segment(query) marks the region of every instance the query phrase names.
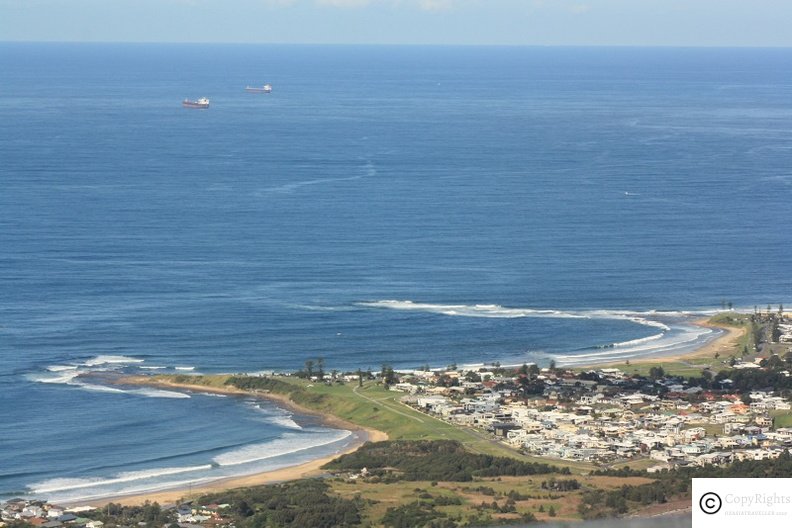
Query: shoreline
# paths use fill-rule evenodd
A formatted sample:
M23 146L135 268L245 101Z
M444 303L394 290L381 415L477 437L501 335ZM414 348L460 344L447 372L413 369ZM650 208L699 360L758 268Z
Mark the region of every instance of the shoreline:
M742 327L730 326L711 323L709 319L701 319L693 322L694 325L706 328L722 330L723 334L708 342L688 352L669 356L660 356L651 360L655 362L663 362L682 361L690 359L713 356L717 353L721 354L727 349L737 344L738 340L747 333L747 327Z
M249 475L222 478L187 488L181 487L134 494L114 496L92 500L63 503L68 505L75 504L102 507L110 503L132 506L140 505L146 502L157 502L161 505L175 504L183 500L190 500L201 495L240 488L279 483L306 478L317 477L325 473L321 466L344 454L353 452L366 442L369 438L359 438L346 449L338 453L301 464Z
M738 341L746 334L748 328L742 327L730 326L712 323L708 317L691 322L693 325L705 328L721 330L723 334L701 345L686 352L680 352L669 355L649 356L638 358L627 358L632 362L639 364L657 364L677 362L684 362L688 360L706 357L714 357L717 352L723 356L726 351L737 346ZM603 368L625 366L625 360L594 363L578 367L574 366L571 368Z
M284 395L268 392L261 392L247 391L235 388L225 387L221 388L196 384L182 383L149 379L149 376L141 375L125 376L117 380L115 384L125 385L145 386L164 389L178 389L198 393L206 393L230 396L240 396L258 398L271 401L282 407L300 414L312 416L319 419L321 423L337 428L349 430L355 432L364 432L370 441L380 441L387 440L387 434L379 430L362 426L342 419L336 416L323 414L294 402Z
M322 424L337 428L351 431L357 437L345 449L333 454L298 464L252 474L220 478L215 480L188 487L179 487L148 492L111 496L80 501L63 501L68 505L88 505L100 507L113 503L129 506L142 504L147 501L157 502L161 505L176 503L181 500L195 497L206 494L239 488L272 484L320 476L326 473L320 467L342 455L351 453L367 442L375 442L387 440L389 435L381 431L351 423L335 416L322 414L295 403L285 396L277 394L246 391L234 388L221 388L148 379L148 376L127 376L119 379L116 383L171 389L179 389L191 392L251 397L272 401L277 405L300 414L313 416L319 419Z
M382 441L388 439L388 435L381 431L352 423L335 416L321 413L293 402L288 396L269 392L257 392L228 387L218 387L153 379L145 374L120 378L115 383L186 391L196 393L205 393L239 397L251 397L270 401L279 406L300 414L315 417L323 424L333 427L352 431L358 437L344 449L335 454L295 465L253 474L221 478L189 487L183 487L124 495L119 495L84 501L75 501L69 504L87 504L100 507L112 502L127 506L141 504L147 501L168 504L206 494L238 488L271 484L320 476L325 473L320 467L341 455L354 452L367 441ZM697 326L721 330L723 334L687 352L666 356L647 357L640 362L659 364L684 361L704 357L712 357L717 353L726 356L725 352L733 350L739 340L748 330L744 327L736 327L711 323L709 319L701 319L691 323ZM624 362L594 363L587 368L622 367Z

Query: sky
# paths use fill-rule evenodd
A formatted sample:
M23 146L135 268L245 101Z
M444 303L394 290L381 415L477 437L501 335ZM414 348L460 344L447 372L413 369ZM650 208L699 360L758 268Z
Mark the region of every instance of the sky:
M78 41L373 44L668 46L792 46L792 0L0 0L0 41Z

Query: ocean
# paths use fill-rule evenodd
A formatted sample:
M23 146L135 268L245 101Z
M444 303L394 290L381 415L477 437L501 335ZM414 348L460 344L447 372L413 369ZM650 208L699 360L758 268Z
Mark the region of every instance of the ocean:
M168 391L109 387L77 376L84 372L252 372L299 369L307 358L323 357L328 369L441 366L449 364L618 361L686 350L717 336L691 323L728 303L745 310L792 301L792 51L783 49L405 47L2 43L0 47L0 288L0 498L16 495L72 500L180 486L287 465L336 452L352 440L350 434L261 402ZM209 97L208 110L183 109L181 100ZM245 85L273 83L271 95L244 93Z

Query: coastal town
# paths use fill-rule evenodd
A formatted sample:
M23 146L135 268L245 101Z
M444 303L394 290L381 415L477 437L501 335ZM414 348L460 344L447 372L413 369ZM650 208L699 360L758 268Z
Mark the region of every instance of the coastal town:
M332 494L351 494L335 507L359 520L367 506L357 501L361 493L377 493L377 487L417 478L394 468L388 450L457 450L454 456L472 467L481 462L462 446L473 438L475 450L495 453L505 473L448 474L438 480L486 482L472 488L447 488L457 494L440 497L421 491L444 509L470 501L464 514L470 526L482 520L546 519L545 505L534 498L562 502L563 495L545 492L529 479L502 482L505 491L496 493L505 504L481 506L469 494L488 496L504 475L559 474L576 494L573 503L546 502L567 519L619 514L642 505L614 497L607 511L597 509L599 481L617 475L638 479L631 489L661 489L673 482L689 482L690 472L741 471L738 464L781 464L786 468L792 455L792 318L773 313L720 317L740 330L725 338L718 351L675 361L570 368L529 364L518 366L484 365L396 370L385 364L379 372L325 370L322 358L306 361L306 368L297 372L208 376L194 375L154 376L136 382L192 390L215 390L274 399L349 419L348 426L365 424L382 428L393 441L366 443L356 463L342 456L323 466L324 475L332 479L301 480L292 485L266 486L239 491L263 494L289 514L301 511L304 493L314 493L318 500L338 501ZM154 501L135 506L112 504L61 506L27 495L0 503L0 527L86 528L133 527L203 528L232 527L250 514L243 499L232 492L177 499L161 506ZM428 507L426 501L398 507L392 511L413 517ZM452 515L436 505L431 512L437 519ZM410 422L421 427L411 433L405 427ZM666 503L666 494L648 501ZM651 485L644 482L647 477L661 479Z
M736 461L774 459L792 448L792 320L781 311L774 313L768 308L767 313L740 316L748 334L742 357L715 355L696 377L667 374L659 362L643 374L629 373L629 364L589 369L540 368L536 365L524 365L516 370L488 367L404 372L390 388L405 393L402 403L454 425L475 428L526 454L551 459L588 462L603 467L638 461L634 466L653 472L688 466L720 465Z
M50 503L46 501L17 498L13 498L0 504L0 526L31 526L43 528L103 528L107 526L126 526L131 527L164 526L187 528L227 526L233 524L230 518L223 513L229 508L229 504L212 504L194 507L191 500L180 504L161 505L148 503L134 508L123 508L115 504L110 504L100 508L88 505L74 506L64 506Z
M744 395L712 390L670 377L646 380L629 377L618 368L603 368L576 375L567 371L537 370L529 380L535 386L541 387L541 394L527 401L522 398L521 380L532 375L529 366L525 373L517 377L499 375L487 370L462 370L438 373L414 372L404 376L392 389L409 393L401 400L419 410L457 425L476 428L525 453L553 459L586 461L598 464L610 464L644 458L656 462L646 469L651 472L686 465L720 464L744 459L759 460L776 458L792 446L792 427L774 427L773 414L791 411L790 399L757 389Z

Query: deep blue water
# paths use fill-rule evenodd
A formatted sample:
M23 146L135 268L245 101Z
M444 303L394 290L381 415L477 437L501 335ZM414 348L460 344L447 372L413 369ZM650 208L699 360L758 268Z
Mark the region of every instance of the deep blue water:
M403 367L500 361L575 361L666 352L694 345L712 337L688 325L694 316L728 301L745 308L792 301L792 50L505 48L0 44L0 399L4 421L0 445L0 496L34 489L46 496L81 495L216 476L218 470L172 473L152 482L130 472L199 467L233 456L260 460L223 471L246 471L338 448L347 439L275 459L263 458L290 445L317 445L338 435L298 416L299 429L280 411L208 396L109 392L75 384L71 372L147 366L192 367L201 372L296 369L309 357L324 356L329 368L377 368L385 361ZM183 110L182 98L210 97L209 110ZM272 82L272 95L245 94L244 85ZM90 479L119 479L95 490L86 486Z

